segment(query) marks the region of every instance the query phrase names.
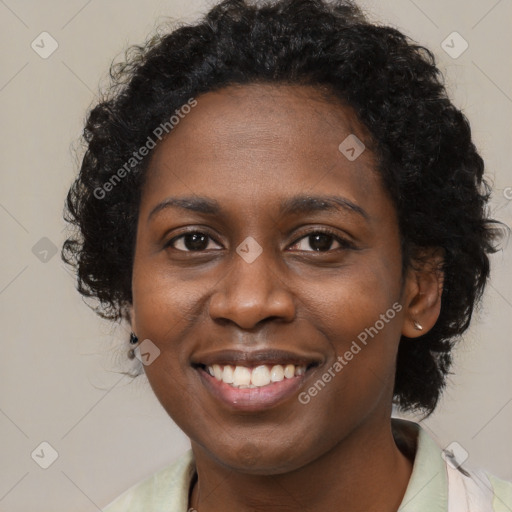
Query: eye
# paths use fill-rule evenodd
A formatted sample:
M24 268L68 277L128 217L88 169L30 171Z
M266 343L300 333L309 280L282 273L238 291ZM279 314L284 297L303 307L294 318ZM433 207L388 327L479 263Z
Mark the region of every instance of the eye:
M335 233L327 230L317 230L301 238L292 245L291 248L295 248L295 250L312 252L308 249L308 245L314 252L327 252L332 250L347 249L353 247L352 244ZM333 244L337 244L337 247L332 247Z
M166 247L171 247L177 250L185 252L197 252L211 249L216 247L211 247L209 242L213 242L213 239L208 234L197 231L189 232L173 238L166 245Z

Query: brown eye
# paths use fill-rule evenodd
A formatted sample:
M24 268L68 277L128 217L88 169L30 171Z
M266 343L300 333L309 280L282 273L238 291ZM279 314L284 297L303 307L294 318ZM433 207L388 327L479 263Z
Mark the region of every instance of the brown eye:
M313 235L308 235L308 242L313 249L317 251L326 251L331 249L332 245L335 240L331 235L321 234L317 234Z
M343 239L336 234L326 231L316 231L303 237L294 243L292 247L300 251L328 252L329 251L352 247L352 245L347 241ZM338 244L334 248L333 244Z
M332 247L334 241L335 243L334 236L320 233L318 234L312 234L305 237L297 244L299 246L298 250L302 250L306 251L309 250L308 247L315 251L324 252L330 250Z
M204 233L198 232L189 232L191 233L186 233L172 239L167 245L177 250L188 252L194 252L207 250L213 248L209 246L209 241L213 242L210 236Z

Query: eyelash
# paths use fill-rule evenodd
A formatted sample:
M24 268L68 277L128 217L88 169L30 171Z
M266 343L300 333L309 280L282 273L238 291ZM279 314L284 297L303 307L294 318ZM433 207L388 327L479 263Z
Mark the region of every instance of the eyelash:
M331 253L337 251L351 249L355 248L354 244L344 238L340 237L339 233L333 230L326 228L316 229L300 235L292 245L295 245L302 240L307 238L312 235L319 234L328 235L341 246L335 249L330 249L326 251L315 251L317 250L306 251L304 252L323 253Z
M308 252L326 254L335 251L351 249L355 248L354 244L343 238L336 232L327 228L323 228L321 229L316 229L307 233L304 233L291 244L293 246L311 235L320 234L331 236L335 241L339 243L340 247L323 251L312 250L303 252ZM183 233L171 239L165 244L164 248L172 248L180 252L189 253L199 253L204 252L203 250L199 251L183 250L172 247L175 242L187 235L195 234L204 235L210 240L213 240L216 244L221 245L211 236L206 232L195 229Z

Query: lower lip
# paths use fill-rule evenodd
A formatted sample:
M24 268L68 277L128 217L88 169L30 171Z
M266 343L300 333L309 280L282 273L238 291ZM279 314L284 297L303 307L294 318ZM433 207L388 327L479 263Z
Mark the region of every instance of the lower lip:
M285 379L265 386L254 388L247 388L239 389L216 379L208 373L203 368L198 368L199 375L206 388L217 398L232 408L238 410L253 412L264 410L276 405L296 394L309 372L308 371L303 375Z

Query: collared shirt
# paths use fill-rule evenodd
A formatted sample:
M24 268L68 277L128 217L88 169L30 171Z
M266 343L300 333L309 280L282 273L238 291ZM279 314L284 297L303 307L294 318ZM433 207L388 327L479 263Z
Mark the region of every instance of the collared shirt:
M413 422L392 418L392 425L396 441L402 451L411 453L414 458L413 470L404 496L397 512L512 512L512 483L503 481L483 471L470 472L462 468L453 453L442 451L422 427ZM147 479L129 489L103 510L106 512L186 512L190 509L188 502L191 484L196 472L193 453L190 449L173 464L157 472Z

